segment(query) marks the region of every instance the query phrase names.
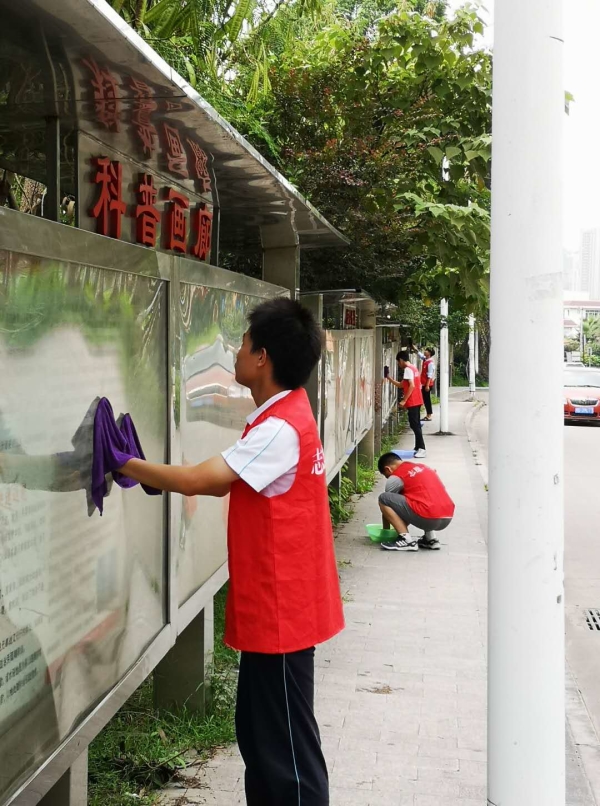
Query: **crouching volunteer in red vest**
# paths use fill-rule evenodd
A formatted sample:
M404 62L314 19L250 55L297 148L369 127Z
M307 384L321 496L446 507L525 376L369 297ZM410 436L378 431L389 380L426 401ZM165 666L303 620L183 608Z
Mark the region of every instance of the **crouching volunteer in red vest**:
M236 713L236 730L240 751L246 766L246 797L248 806L327 806L329 800L328 776L314 713L314 647L343 630L343 615L328 502L323 452L306 392L303 388L321 355L322 334L311 313L295 301L279 298L262 303L252 312L234 370L237 382L249 388L257 406L240 440L222 454L193 467L160 465L132 459L120 469L125 475L157 488L186 495L230 496L228 532L229 592L226 614L225 643L241 652Z
M395 386L403 389L403 399L399 406L406 409L410 426L415 436L415 458L426 458L426 451L422 431L420 412L423 401L421 386L420 374L416 366L410 363L408 351L400 351L396 358L399 369L402 373L402 381L397 381L388 376L387 380Z
M386 453L378 459L378 469L387 479L385 491L379 497L379 504L382 515L384 528L393 527L398 533L398 539L380 543L383 550L408 551L416 551L420 548L429 549L440 549L440 544L434 533L448 527L454 514L455 507L436 471L424 465L411 462L404 462L394 453ZM411 524L424 531L424 535L416 541L409 533L408 526Z

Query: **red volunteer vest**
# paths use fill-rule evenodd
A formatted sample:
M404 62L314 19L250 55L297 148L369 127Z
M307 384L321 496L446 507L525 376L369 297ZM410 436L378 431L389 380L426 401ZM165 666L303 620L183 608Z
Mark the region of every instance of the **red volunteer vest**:
M402 479L404 483L403 494L411 508L416 514L424 518L436 519L443 518L453 518L455 506L436 472L427 466L418 463L404 462L391 474Z
M328 640L343 629L344 622L337 567L335 558L323 453L309 401L304 389L298 389L273 404L245 429L243 436L270 416L280 417L297 430L300 440L300 456L295 481L288 492L269 498L255 491L241 479L231 486L228 527L228 557L230 580L226 612L225 643L238 650L271 654L299 651Z
M413 364L407 364L407 367L413 370L414 376L414 389L408 400L406 400L406 396L409 386L409 381L403 380L402 382L404 393L404 398L406 401L406 407L419 406L423 404L420 375L418 370Z
M428 376L427 374L429 366L434 360L434 358L424 359L422 364L421 375L421 385L424 386L428 383Z

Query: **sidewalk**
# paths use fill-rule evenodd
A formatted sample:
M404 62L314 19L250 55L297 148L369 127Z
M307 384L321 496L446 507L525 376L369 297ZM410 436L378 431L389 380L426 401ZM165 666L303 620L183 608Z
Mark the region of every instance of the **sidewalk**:
M465 417L473 404L453 401L450 408L451 436L435 436L436 420L424 428L429 464L438 471L458 507L451 527L440 535L442 548L439 552L387 553L367 541L363 524L379 520L377 497L385 485L381 479L373 492L359 500L353 520L339 530L336 545L347 624L345 632L317 650L316 709L331 780L331 806L483 806L486 802L486 491L465 430ZM243 765L235 748L222 752L202 767L191 767L161 799L161 806L196 804L223 806L243 805ZM572 744L568 744L568 806L592 806L596 804ZM400 447L411 448L411 434L401 440Z

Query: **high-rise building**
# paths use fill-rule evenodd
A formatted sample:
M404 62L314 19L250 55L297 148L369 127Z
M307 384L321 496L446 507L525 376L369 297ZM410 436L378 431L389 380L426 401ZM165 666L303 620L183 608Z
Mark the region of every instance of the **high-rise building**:
M582 232L581 248L581 291L589 293L589 298L593 300L600 300L600 229L595 228L586 230Z
M570 292L581 292L581 256L579 251L575 251L563 250L563 290Z

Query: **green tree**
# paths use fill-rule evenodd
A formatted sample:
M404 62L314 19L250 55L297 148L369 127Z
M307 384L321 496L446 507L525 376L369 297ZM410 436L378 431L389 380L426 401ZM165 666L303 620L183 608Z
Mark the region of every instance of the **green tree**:
M585 358L587 350L593 351L594 345L597 345L600 340L600 316L593 315L584 320L582 325L583 339L583 355Z
M240 0L227 4L222 0L112 0L113 4L178 71L188 75L191 83L306 195L353 243L348 250L309 253L303 260L303 288L361 286L387 301L416 296L429 301L451 296L454 308L472 309L486 300L488 272L491 54L474 46L475 36L484 30L481 20L469 5L447 19L444 0ZM252 273L258 262L249 254L230 263L231 268Z
M474 10L462 9L451 20L400 9L384 16L365 32L364 23L346 19L335 6L317 28L305 23L299 35L272 56L269 92L255 99L257 114L267 121L272 139L279 145L282 169L328 218L352 239L352 249L345 253L312 256L305 263L304 284L314 287L344 284L362 286L387 299L417 294L426 298L453 297L457 306L472 307L486 297L489 254L489 187L491 68L489 52L474 49L474 38L483 28Z

